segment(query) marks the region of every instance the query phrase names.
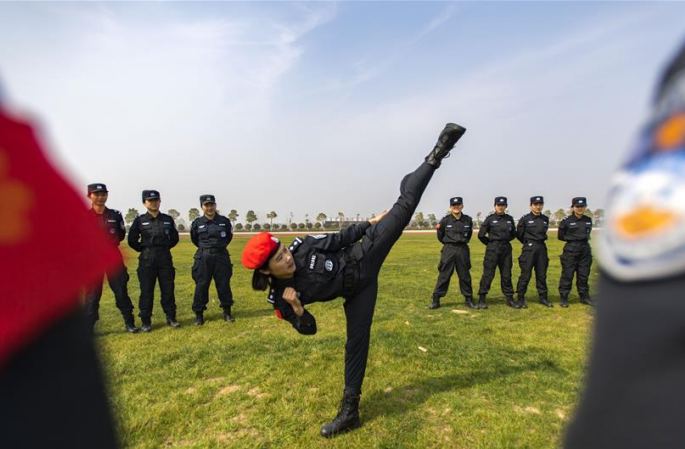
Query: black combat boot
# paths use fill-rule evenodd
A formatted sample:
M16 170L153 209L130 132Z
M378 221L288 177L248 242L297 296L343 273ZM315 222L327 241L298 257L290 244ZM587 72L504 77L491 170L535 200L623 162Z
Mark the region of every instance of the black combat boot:
M203 314L203 312L196 312L195 325L199 326L204 324L205 322Z
M151 319L149 317L147 318L141 318L141 323L142 323L141 327L141 331L144 332L150 332L152 329L151 323Z
M519 293L517 303L520 309L528 309L527 302L524 295L520 295Z
M427 307L430 309L438 309L440 306L440 298L433 297L431 304Z
M590 297L588 296L586 297L582 297L580 300L581 303L584 304L591 306L594 306L594 304Z
M568 296L566 295L562 295L561 298L560 302L560 306L563 308L567 308L569 307Z
M338 414L332 421L322 426L320 432L321 436L328 438L347 431L355 429L361 426L359 415L359 408L360 394L352 392L351 390L345 389Z
M479 301L477 305L477 308L480 309L487 309L488 307L486 301L486 296L484 295L480 295L479 297Z
M137 333L141 330L135 326L134 318L132 314L131 314L124 317L125 328L127 332L132 333Z
M518 302L514 301L513 297L508 297L507 296L506 301L507 306L511 307L515 309L520 309L521 307Z
M540 304L541 304L549 308L553 308L553 304L549 302L549 300L545 297L540 297L539 300Z
M169 315L166 320L167 324L168 325L173 328L178 328L181 326L179 322L177 321L175 316L171 315Z
M475 309L478 307L473 303L473 301L472 297L466 297L465 302L465 304L468 308Z
M224 320L228 322L234 322L235 320L231 313L231 307L226 307L225 309L224 307L223 318Z
M434 148L425 159L426 163L436 168L440 167L441 160L448 156L449 153L460 138L465 133L466 129L454 123L448 123L442 131Z

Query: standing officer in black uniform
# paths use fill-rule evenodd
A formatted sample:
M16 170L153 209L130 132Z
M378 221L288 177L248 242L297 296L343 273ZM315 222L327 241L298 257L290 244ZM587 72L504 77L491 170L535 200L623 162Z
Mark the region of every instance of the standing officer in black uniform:
M196 316L195 325L201 325L205 323L203 313L208 302L208 293L210 284L213 277L225 321L234 322L231 312L231 307L233 303L233 297L230 285L230 281L232 274L232 265L227 248L233 237L231 223L229 219L216 213L216 203L214 195L200 195L200 201L204 214L193 221L190 231L191 240L198 249L194 256L194 263L192 269L192 277L196 284L192 308Z
M462 197L452 197L450 201L450 214L443 217L437 227L437 238L443 245L439 267L439 274L433 294L430 309L436 309L440 307L440 298L446 295L449 287L450 279L455 269L459 279L460 290L465 299L466 305L470 308L475 308L472 298L472 285L470 271L471 266L469 244L472 234L472 218L462 213L463 201Z
M161 201L159 192L155 190L143 190L142 195L143 202L148 212L135 218L129 231L128 244L139 253L139 266L137 272L140 285L140 299L139 306L142 325L141 329L145 332L151 331L151 320L153 305L155 282L159 280L161 295L161 304L166 316L167 325L176 328L181 325L176 320L176 307L174 293L175 270L170 249L178 243L179 237L173 218L160 212L160 205Z
M568 297L571 290L574 272L576 276L576 285L580 298L580 303L592 305L588 283L592 261L592 254L589 242L593 224L592 219L584 214L587 207L587 201L585 197L574 197L572 201L572 214L562 220L558 228L558 239L566 242L561 257L561 275L559 283L559 290L561 298L561 307L568 307Z
M301 334L313 334L317 331L315 318L302 306L319 301L329 301L343 296L347 333L345 352L345 387L339 411L336 417L321 428L321 436L329 437L360 426L359 405L362 384L367 363L371 328L378 291L378 278L383 262L413 216L423 193L435 171L466 130L457 124L447 124L439 137L437 144L417 169L403 178L400 185L400 196L389 211L378 215L367 222L350 226L339 233L298 238L288 248L268 233L259 233L246 244L242 257L242 263L246 268L254 270L252 284L255 290L270 290L269 299L279 317L287 320ZM306 358L306 354L297 353L297 357Z
M522 308L527 308L525 296L533 269L535 269L536 285L540 303L548 307L553 307L548 298L546 276L549 262L546 244L547 234L549 226L549 218L542 213L544 202L543 196L535 196L530 198L530 208L531 212L520 218L517 227L517 238L523 245L521 255L519 256L520 276L517 283L518 305Z
M514 308L520 308L513 298L514 293L511 279L512 259L512 248L510 243L516 236L516 230L513 217L505 213L508 203L506 197L501 196L494 199L495 212L487 217L479 229L478 237L481 242L486 245L486 249L483 264L483 273L480 281L478 309L487 309L486 297L488 293L495 274L495 269L499 268L501 283L501 288L506 298L507 305Z
M120 242L124 239L126 232L124 220L120 212L105 206L108 198L108 191L106 185L101 183L94 183L87 186L88 197L91 202L91 212L101 227L109 236L113 244L118 247ZM122 258L120 270L116 272L106 274L110 287L114 294L116 306L122 314L126 330L131 333L135 333L139 331L134 322L133 307L127 288L129 276ZM99 305L102 293L102 283L101 281L91 289L87 291L85 297L85 311L87 319L92 329L99 318Z

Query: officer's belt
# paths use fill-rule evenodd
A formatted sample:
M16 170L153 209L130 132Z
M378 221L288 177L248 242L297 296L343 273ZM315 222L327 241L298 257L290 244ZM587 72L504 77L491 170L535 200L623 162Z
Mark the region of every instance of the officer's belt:
M545 240L524 240L524 244L532 243L539 244L545 244Z
M212 254L217 254L222 253L227 251L227 249L223 247L219 248L215 247L198 247L199 250L204 252L208 252Z
M342 297L348 297L354 293L359 277L359 261L353 256L346 251L343 251L345 264L343 271L343 280Z
M446 242L448 243L444 243L444 245L457 246L461 246L469 244L466 242Z
M159 249L170 250L169 246L167 245L143 245L143 250L157 250Z

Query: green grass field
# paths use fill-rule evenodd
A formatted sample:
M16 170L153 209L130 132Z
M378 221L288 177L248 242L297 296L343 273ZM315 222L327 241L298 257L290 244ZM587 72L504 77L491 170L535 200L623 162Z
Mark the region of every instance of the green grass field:
M440 245L432 234L405 234L393 249L382 270L369 359L361 405L363 428L327 441L318 435L320 425L335 416L343 385L344 318L341 300L308 306L317 319L320 332L314 336L300 336L286 322L277 320L263 293L250 290L250 273L239 265L239 255L248 237L237 236L229 247L234 263L235 324L223 322L213 286L204 327L194 327L191 305L194 286L189 272L194 248L186 237L173 251L177 271L176 297L180 330L166 327L157 290L152 333L127 335L109 289L103 297L97 333L123 446L129 448L493 448L557 448L564 429L573 413L583 375L592 311L572 295L570 309L560 309L558 291L560 243L551 238L548 280L553 309L538 306L533 286L527 310L512 310L504 305L497 277L490 294L490 309L481 312L465 309L455 276L441 308L431 312L426 308L436 279ZM484 246L477 241L471 243L474 289L480 279ZM129 289L137 311L138 285L135 270L137 263L132 253L128 265L131 278ZM514 283L519 276L515 260ZM521 250L517 242L514 257Z

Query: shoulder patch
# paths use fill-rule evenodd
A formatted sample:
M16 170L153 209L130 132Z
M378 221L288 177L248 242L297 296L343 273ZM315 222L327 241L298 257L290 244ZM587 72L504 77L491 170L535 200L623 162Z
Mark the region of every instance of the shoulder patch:
M600 263L607 273L620 280L635 281L655 279L685 273L685 101L676 113L654 121L642 134L637 145L643 147L637 152L640 157L634 158L615 176L610 193L604 230L600 234ZM683 117L683 128L681 138L677 141L663 142L664 130L673 123L674 117Z
M311 237L318 240L326 238L328 236L325 234L319 234L315 235L310 235L310 237Z

